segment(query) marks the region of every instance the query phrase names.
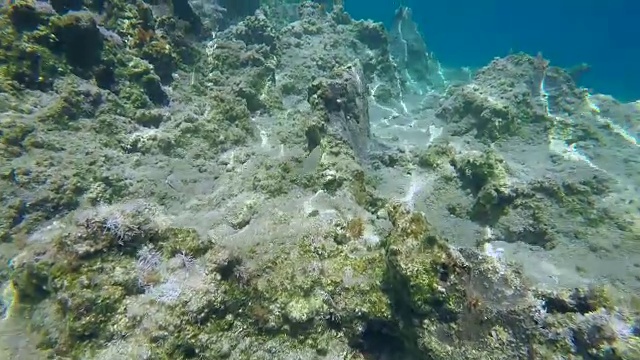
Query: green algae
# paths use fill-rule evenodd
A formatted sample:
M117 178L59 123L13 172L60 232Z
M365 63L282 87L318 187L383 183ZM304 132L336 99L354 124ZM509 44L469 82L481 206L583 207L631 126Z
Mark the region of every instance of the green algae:
M163 242L161 248L165 257L170 258L178 254L185 254L189 256L200 257L211 247L211 243L201 237L195 229L169 227L158 232L157 237L165 239L171 239L171 241Z
M198 143L207 145L208 150L215 154L227 150L234 145L244 144L253 134L253 128L251 124L251 116L244 100L231 94L224 92L217 91L211 93L208 97L210 101L216 105L211 110L206 117L202 118L193 119L193 122L183 124L180 128L178 133L173 140L175 147L184 148Z
M0 10L0 62L2 66L0 72L0 90L8 92L14 92L22 87L44 90L50 89L54 78L67 72L68 68L59 61L50 48L55 40L48 26L51 15L37 12L32 1L19 1Z
M410 212L399 204L391 203L384 208L394 228L378 248L365 248L355 237L346 242L335 242L335 230L350 232L349 227L309 234L273 253L264 254L256 267L241 257L229 253L214 242L202 241L193 229L170 227L144 232L124 245L109 233L97 232L100 217L88 222L85 230L62 233L54 252L36 260L24 257L14 263L10 277L23 311L49 303L56 325L40 322L38 327L43 335L42 347L50 349L60 356L84 356L98 353L115 339L146 324L142 332L136 332L135 340L148 347L153 359L188 359L197 354L214 359L231 357L248 360L265 346L278 348L278 354L312 348L318 355L330 353L330 344L341 343L354 350L370 351L387 345L399 354L419 359L448 359L461 356L466 359L505 359L521 356L523 345L540 354L572 353L572 349L559 342L548 343L534 328L527 328L533 308L512 309L520 314L516 322L492 306L500 306L502 300L488 289L481 291L486 281L494 282L502 276L491 262L468 262L435 233L422 214ZM202 257L203 270L185 276L178 297L168 302L139 286L141 280L134 249L145 244L155 244L166 261L181 253ZM559 314L548 320L548 326L571 326L583 320L574 314L595 314L602 309L614 309L616 302L608 291L596 287L567 293L541 295L548 309ZM632 355L636 348L632 340L617 339L607 346ZM516 275L508 275L510 291L523 291ZM128 224L138 228L149 221L129 216ZM175 277L177 273L167 273L158 285ZM603 349L600 359L611 351ZM140 311L147 316L131 315ZM255 252L263 252L258 244ZM515 340L525 334L526 339Z
M358 360L365 354L393 350L400 356L418 359L514 359L529 354L544 356L569 354L574 350L565 343L547 344L544 337L529 336L531 309L524 305L509 310L524 318L522 327L494 308L489 295L478 290L472 280L489 283L480 273L497 269L469 264L437 234L422 214L410 212L398 204L386 204L374 194L370 180L348 144L327 132L324 114L317 107L310 123L300 127L308 132L305 146L321 146L324 154L316 172L301 178L295 170L298 160L270 160L254 179L254 189L273 197L289 192L294 186L334 193L347 188L357 203L373 213L384 208L394 228L378 248L366 247L360 242L362 219L355 218L330 230L301 237L296 243L274 249L258 246L253 251L271 255L251 267L249 259L229 255L210 239L203 239L194 228L156 227L154 215L136 219L137 213L124 214L126 236L107 231L108 219L100 213L68 228L54 242L54 253L36 253L12 264L10 279L27 314L34 307L41 311L50 303L55 326L42 320L42 348L52 349L60 357L76 358L91 357L123 339L148 348L147 357L160 359L221 358L282 358L308 348L318 357L329 356L334 345ZM118 92L123 105L118 114L132 116L138 124L155 128L163 120L146 111L167 99L160 87L178 67L178 53L168 38L138 31L152 29L152 21L137 22L151 14L148 6L116 1L107 16L114 28L127 30L126 42L136 44L137 55L115 56L108 44L105 56L117 65ZM280 94L270 94L272 63L264 59L265 53L237 52L226 57L223 44L220 53L212 58L214 66L234 70L226 61L241 59L256 65L254 77L231 95L216 84L209 100L216 105L203 118L189 117L177 134L173 134L161 148L202 146L200 157L209 158L228 148L229 144L244 144L251 136L250 111L278 108L281 104ZM420 166L443 170L448 163L454 166L460 178L477 198L475 214L502 212L509 168L494 152L456 157L451 147L434 148L418 160ZM178 297L169 301L140 284L138 251L150 244L166 263L176 256L196 257L195 274L165 273L145 285L162 285L178 279L182 286ZM95 109L78 109L77 104L95 101L94 95L69 86L61 91L62 96L39 118L39 122L68 129L78 125L78 119L95 116ZM70 201L88 192L91 203L114 203L126 193L122 184L78 166L79 183L70 179L71 193L63 198ZM547 193L550 198L579 210L571 196L587 196L596 186L567 184ZM19 154L33 129L13 123L1 140L8 150ZM606 293L584 291L589 312L614 306ZM623 359L637 353L637 341L613 341ZM540 220L550 216L543 203L522 194L518 206L537 206ZM88 20L68 17L56 19L56 31ZM252 41L251 28L265 25L251 18L241 35L246 45ZM66 58L67 66L84 67L61 49L56 49ZM595 358L608 358L611 349L592 349ZM578 316L565 318L556 327L566 327L579 321ZM10 219L19 217L22 203L12 205ZM377 36L375 27L360 30L362 36ZM3 173L5 177L20 176L24 168ZM309 21L304 30L310 33L321 32ZM123 7L132 15L117 23ZM240 229L246 220L240 215L233 226ZM269 357L257 354L265 349L271 352ZM269 33L259 41L269 43Z
M141 2L135 4L119 1L111 2L103 20L105 27L99 28L95 15L86 11L68 12L61 15L41 9L33 1L24 0L2 9L0 20L2 24L2 39L0 43L0 61L2 65L0 88L6 91L14 92L24 87L41 90L51 90L55 80L71 73L86 79L93 79L99 87L116 92L133 108L145 108L159 104L166 104L168 99L160 85L172 82L174 73L179 69L180 64L193 64L198 57L198 53L174 25L169 37L162 35L162 31L156 31L156 26L172 27L171 22L154 19L149 6ZM58 6L66 9L67 5L53 4L54 8Z
M417 165L423 168L432 169L439 169L451 163L455 157L456 153L454 148L448 144L435 144L430 146L427 150L421 151L418 155L417 161Z
M380 287L384 271L383 253L379 251L368 252L348 244L338 246L332 241L317 242L314 238L304 238L286 256L278 255L269 261L262 275L228 276L243 270L237 260L214 261L214 270L223 276L217 281L215 277L202 280L210 285L200 287L189 294L189 300L179 301L166 316L162 328L172 323L179 324L181 329L163 343L161 358L187 358L185 349L206 345L200 342L204 336L220 338L224 329L243 328L257 339L279 334L284 344L305 344L321 350L331 323L338 324L344 332L355 336L369 319L388 319L391 313L388 299ZM125 250L119 242L111 236L103 235L104 241L97 243L82 235L65 233L54 257L35 263L28 261L15 264L11 279L22 300L34 303L45 301L50 297L60 299L56 308L63 328L49 331L58 333L55 342L48 345L60 353L81 353L106 342L116 334L109 332L109 326L121 322L124 298L140 293L132 258L114 253L118 249ZM200 244L193 230L169 228L147 236L141 235L140 240L147 238L165 250L168 257L175 255L175 249L196 252L189 244ZM189 325L179 320L185 316L195 316L201 312L200 322ZM198 352L213 354L215 347L209 345ZM222 251L209 244L213 253ZM77 236L78 240L72 240L68 236ZM113 274L127 274L124 278ZM203 245L194 245L203 250Z
M396 206L392 208L390 216L395 226L397 233L393 233L385 242L389 274L387 282L398 289L397 294L405 294L397 300L406 304L417 314L434 316L433 311L440 312L443 317L448 312L455 312L455 297L451 297L443 286L455 270L453 267L458 265L441 240L430 235L430 226L424 217L418 213L410 214L397 213L404 210Z

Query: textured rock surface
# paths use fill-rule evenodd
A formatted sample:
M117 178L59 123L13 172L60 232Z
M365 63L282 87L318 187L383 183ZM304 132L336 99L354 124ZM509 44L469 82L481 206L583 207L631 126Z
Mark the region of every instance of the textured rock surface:
M315 107L319 107L322 112L326 113L328 131L347 142L358 158L365 160L368 156L371 137L368 98L369 94L362 67L359 62L337 69L336 79L317 79L309 88L309 102Z
M403 78L408 67L425 65L421 38L412 39L417 53L403 65L393 58L394 38L378 23L352 20L338 5L331 12L310 1L295 6L295 12L278 18L292 6L266 1L256 13L254 2L194 4L195 11L178 12L167 4L112 2L103 17L95 4L20 1L0 9L3 40L0 47L0 182L2 209L0 213L0 358L181 359L639 359L640 228L637 167L638 104L621 104L603 95L590 95L575 86L568 75L542 58L520 54L493 61L466 81L440 92L431 84L411 84ZM96 45L90 63L81 63L65 41L79 37ZM184 21L195 14L211 14L199 22ZM459 82L445 77L458 71L442 68L447 85Z
M433 53L427 46L412 18L412 9L402 6L396 10L393 25L390 31L390 51L400 70L400 77L411 93L416 93L421 95L429 91L437 90L441 91L444 90L446 81L440 65Z
M453 128L456 135L463 135L473 131L480 140L493 142L505 137L514 135L526 139L540 137L539 130L544 128L545 121L554 122L551 115L580 116L585 109L586 93L577 88L569 76L559 68L549 67L547 60L540 58L525 57L518 55L513 55L506 58L494 60L491 64L477 72L472 83L453 90L451 95L435 115L455 124ZM552 126L546 131L553 131Z

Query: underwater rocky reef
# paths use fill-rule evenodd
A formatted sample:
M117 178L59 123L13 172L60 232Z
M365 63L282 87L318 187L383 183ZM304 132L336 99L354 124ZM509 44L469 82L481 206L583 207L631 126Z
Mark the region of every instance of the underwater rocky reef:
M389 32L379 23L352 19L339 2L158 0L50 1L19 0L0 6L0 338L0 359L443 359L640 359L640 165L637 160L640 106L579 88L568 71L554 66L541 55L515 54L496 59L481 69L447 69L428 48L406 8L398 8Z

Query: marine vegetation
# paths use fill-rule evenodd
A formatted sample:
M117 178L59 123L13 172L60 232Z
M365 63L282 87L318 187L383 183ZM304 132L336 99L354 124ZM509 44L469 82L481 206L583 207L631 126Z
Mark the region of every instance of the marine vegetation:
M541 58L519 53L495 60L473 74L445 69L427 49L408 8L399 8L396 27L388 32L380 22L352 19L341 1L110 1L20 0L0 6L0 324L0 359L438 359L640 359L640 302L630 289L640 289L633 255L639 254L640 225L630 167L613 167L610 153L588 151L621 144L615 123L604 118L610 104L579 89L568 73ZM627 261L629 269L623 274L611 264Z

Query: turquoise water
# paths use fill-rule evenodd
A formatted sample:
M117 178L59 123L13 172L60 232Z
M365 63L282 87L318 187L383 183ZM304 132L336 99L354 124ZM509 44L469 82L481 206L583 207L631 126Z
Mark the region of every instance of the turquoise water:
M591 67L590 71L582 77L581 85L602 93L610 94L621 100L630 101L640 98L640 27L636 25L640 12L640 3L632 0L612 0L608 1L586 0L569 0L563 1L541 0L534 2L500 0L478 1L462 0L434 1L405 0L403 4L413 9L414 20L419 24L428 45L445 66L460 66L481 67L494 57L507 55L510 51L522 51L534 54L540 51L556 66L571 67L581 63L588 63ZM389 24L399 1L378 0L374 7L371 0L351 0L345 2L349 12L356 18L369 18Z

